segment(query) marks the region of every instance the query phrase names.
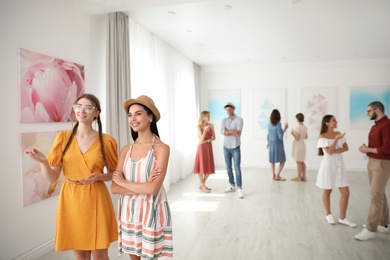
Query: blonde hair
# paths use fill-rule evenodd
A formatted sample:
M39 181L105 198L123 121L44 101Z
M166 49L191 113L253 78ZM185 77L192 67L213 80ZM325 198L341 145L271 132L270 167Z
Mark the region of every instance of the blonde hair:
M198 126L202 126L206 117L210 115L210 112L208 111L202 111L200 114L200 116L198 122Z

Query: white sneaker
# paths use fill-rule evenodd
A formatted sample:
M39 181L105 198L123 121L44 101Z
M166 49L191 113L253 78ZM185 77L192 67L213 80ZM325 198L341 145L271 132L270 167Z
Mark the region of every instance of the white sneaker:
M243 189L238 189L237 192L238 197L242 199L243 197L244 199L244 196L242 190Z
M343 219L343 220L339 218L338 221L340 224L346 225L353 228L356 228L357 226L356 224L351 222L346 218Z
M388 226L384 226L378 225L377 230L378 232L383 233L389 233L389 228ZM366 228L366 224L361 225L364 227L362 228Z
M326 216L326 219L328 223L333 225L336 224L336 223L332 215L330 214Z
M233 186L229 186L224 192L226 193L235 191L235 187Z
M368 230L365 227L359 234L355 235L355 239L362 241L365 241L370 239L374 239L376 237L375 232L372 232Z

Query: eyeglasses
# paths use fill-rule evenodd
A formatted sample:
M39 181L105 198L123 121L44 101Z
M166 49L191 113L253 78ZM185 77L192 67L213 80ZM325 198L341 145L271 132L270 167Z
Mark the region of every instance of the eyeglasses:
M92 106L86 105L88 106L77 105L73 105L73 109L75 112L79 112L83 110L84 112L88 113L92 113L96 108Z
M367 112L367 114L371 112L371 111L375 111L377 109L368 109Z

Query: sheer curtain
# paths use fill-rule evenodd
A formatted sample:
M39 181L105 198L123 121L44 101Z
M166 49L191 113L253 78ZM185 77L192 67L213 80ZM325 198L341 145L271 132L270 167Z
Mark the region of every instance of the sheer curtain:
M161 114L161 118L157 125L159 130L161 140L170 146L170 157L167 174L164 183L166 190L169 190L171 184L187 176L192 173L195 154L198 140L196 127L197 121L197 100L196 81L199 77L199 67L187 58L134 21L129 18L130 28L130 49L131 85L132 97L137 97L140 95L149 95L154 101Z

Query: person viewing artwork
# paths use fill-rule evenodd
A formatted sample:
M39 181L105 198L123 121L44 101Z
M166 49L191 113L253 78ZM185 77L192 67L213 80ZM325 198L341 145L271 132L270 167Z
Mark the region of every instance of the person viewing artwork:
M319 188L323 189L323 194L322 199L326 212L326 216L325 218L328 223L334 225L336 223L331 212L331 207L330 196L333 188L339 188L341 195L339 203L340 211L340 216L338 220L339 223L352 227L356 227L356 224L349 221L346 217L346 213L348 205L349 196L348 177L346 172L342 153L348 151L348 146L345 137L345 133L341 133L333 130L337 128L338 123L333 115L325 115L322 120L319 138L317 143L318 155L323 156L321 162L318 172L316 184Z
M210 123L210 111L202 111L199 118L197 128L198 135L199 141L196 154L194 166L193 173L198 174L200 182L199 187L202 191L206 193L210 193L211 189L206 186L205 184L210 174L214 174L215 172L214 159L213 154L212 143L215 139L214 125Z
M370 120L374 120L375 124L372 126L368 136L368 144L363 144L359 147L359 151L367 155L368 159L368 163L367 167L368 173L368 178L370 190L370 205L366 224L363 225L363 230L356 235L355 234L355 239L362 241L373 239L376 237L376 232L389 233L389 211L388 202L386 194L386 187L390 178L390 120L386 114L384 105L378 101L374 101L369 104L367 108L367 114Z
M292 179L294 181L306 181L306 166L305 162L306 154L306 147L305 142L304 140L308 138L307 128L304 124L304 115L301 113L297 113L296 117L298 124L296 128L291 130L291 134L292 134L294 138L292 151L292 155L297 164L297 176Z
M54 242L56 251L73 250L76 259L91 259L91 254L94 259L108 259L108 248L111 242L116 241L118 237L114 210L109 192L104 182L111 181L112 174L116 167L118 160L118 150L116 141L113 137L102 133L102 126L100 118L101 109L99 100L93 94L84 94L76 99L73 106L74 115L77 121L72 130L58 133L46 158L44 154L36 149L26 152L33 159L39 163L44 177L50 183L54 183L63 171L64 181L59 196L56 221L56 232ZM91 124L97 120L99 131L94 130ZM104 166L109 172L104 174Z
M270 123L268 124L267 145L268 152L269 156L269 161L271 165L271 169L273 176L273 180L278 181L285 181L285 179L280 176L281 173L285 164L286 158L285 154L283 138L284 134L288 127L288 123L286 121L283 130L280 121L281 121L281 117L280 113L277 109L273 109L270 115ZM279 167L275 173L275 164L279 162Z
M161 257L173 257L172 217L167 197L163 184L167 171L170 150L169 146L160 140L157 125L160 118L160 113L152 99L144 94L135 99L131 98L123 102L123 108L128 117L128 121L131 128L131 134L134 142L122 148L116 170L113 175L111 191L115 194L120 194L118 201L118 243L119 255L124 253L129 254L130 259L155 259Z
M245 198L242 189L241 157L241 136L244 124L243 119L235 114L235 107L233 103L229 102L224 106L224 108L228 116L221 121L221 134L224 135L224 144L223 146L225 163L229 182L229 187L223 192L227 193L229 192L233 192L237 189L237 196L241 199ZM232 162L234 163L234 167L236 179L234 179L232 167Z

